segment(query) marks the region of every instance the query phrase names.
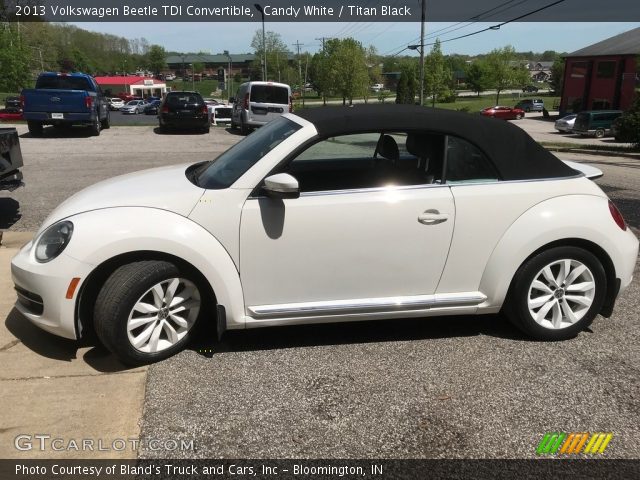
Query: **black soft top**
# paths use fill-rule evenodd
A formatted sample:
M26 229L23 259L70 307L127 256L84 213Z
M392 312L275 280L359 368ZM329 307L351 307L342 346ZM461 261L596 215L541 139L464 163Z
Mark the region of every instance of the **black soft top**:
M579 174L536 142L522 129L503 120L484 117L480 115L441 109L409 105L378 104L374 105L358 105L351 107L322 107L306 109L296 112L298 116L312 123L321 137L330 137L343 134L385 131L423 131L455 136L468 140L482 150L493 162L503 180L543 179L575 176Z

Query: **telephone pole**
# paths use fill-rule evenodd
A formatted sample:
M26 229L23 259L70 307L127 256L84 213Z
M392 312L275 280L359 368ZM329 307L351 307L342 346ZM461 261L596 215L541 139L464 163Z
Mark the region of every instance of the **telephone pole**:
M426 7L426 0L421 0L422 4L421 13L421 29L420 52L420 94L419 96L420 106L423 106L424 102L424 86L425 76L424 53L424 46L425 29Z
M297 47L298 66L299 74L299 85L301 95L304 97L304 86L302 83L302 75L301 64L300 51L300 47L305 45L302 44L298 41L295 42L297 43L291 44ZM303 101L303 106L304 104L304 99Z

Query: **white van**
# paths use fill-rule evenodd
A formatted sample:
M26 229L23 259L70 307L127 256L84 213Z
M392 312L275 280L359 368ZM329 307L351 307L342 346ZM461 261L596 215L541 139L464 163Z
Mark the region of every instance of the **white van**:
M292 111L292 99L290 86L286 84L271 82L254 81L241 84L235 98L230 99L233 104L231 123L232 128L240 128L241 132L246 135L250 129L262 126L271 120L285 113Z

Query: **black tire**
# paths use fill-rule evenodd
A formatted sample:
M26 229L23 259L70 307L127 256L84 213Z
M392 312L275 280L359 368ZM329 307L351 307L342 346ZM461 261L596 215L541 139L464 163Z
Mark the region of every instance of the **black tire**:
M103 285L96 299L94 311L94 325L96 333L101 342L125 364L134 366L153 363L169 357L181 351L188 343L203 312L202 289L189 273L183 272L174 264L163 261L141 261L122 266L113 272ZM200 309L197 318L182 338L176 343L162 350L153 353L143 352L134 347L129 339L127 327L127 323L135 305L152 287L162 282L174 278L186 279L195 285L200 301Z
M607 288L607 283L605 271L599 259L589 251L576 247L556 247L543 251L526 261L519 269L513 279L505 305L504 312L512 323L521 330L535 339L550 341L566 340L574 337L589 326L600 311L604 302ZM595 284L595 290L591 305L581 319L568 326L558 329L545 327L536 322L530 313L528 303L529 293L532 283L546 266L565 259L576 261L587 267L593 277ZM550 294L551 300L558 297Z
M516 120L519 120L523 118L523 115L521 114L517 114L516 116Z
M210 126L207 126L203 128L203 133L208 134L210 133Z
M605 131L602 129L597 129L595 132L595 137L598 138L603 138L605 135Z
M104 129L109 129L110 127L110 113L111 112L107 111L107 115L105 119L101 122L101 128Z
M249 129L242 118L241 117L240 131L241 135L246 136L249 134Z
M101 123L98 116L96 116L96 120L94 122L90 127L91 133L94 136L98 136L100 135L101 127Z
M43 135L43 126L41 123L34 121L29 121L27 122L28 128L28 130L31 135L35 137L39 137Z

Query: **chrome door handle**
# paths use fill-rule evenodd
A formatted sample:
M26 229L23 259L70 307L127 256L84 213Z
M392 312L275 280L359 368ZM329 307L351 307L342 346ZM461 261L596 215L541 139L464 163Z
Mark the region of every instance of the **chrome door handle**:
M418 221L425 225L435 225L448 221L449 215L445 213L441 214L438 210L431 209L426 211L418 216Z

